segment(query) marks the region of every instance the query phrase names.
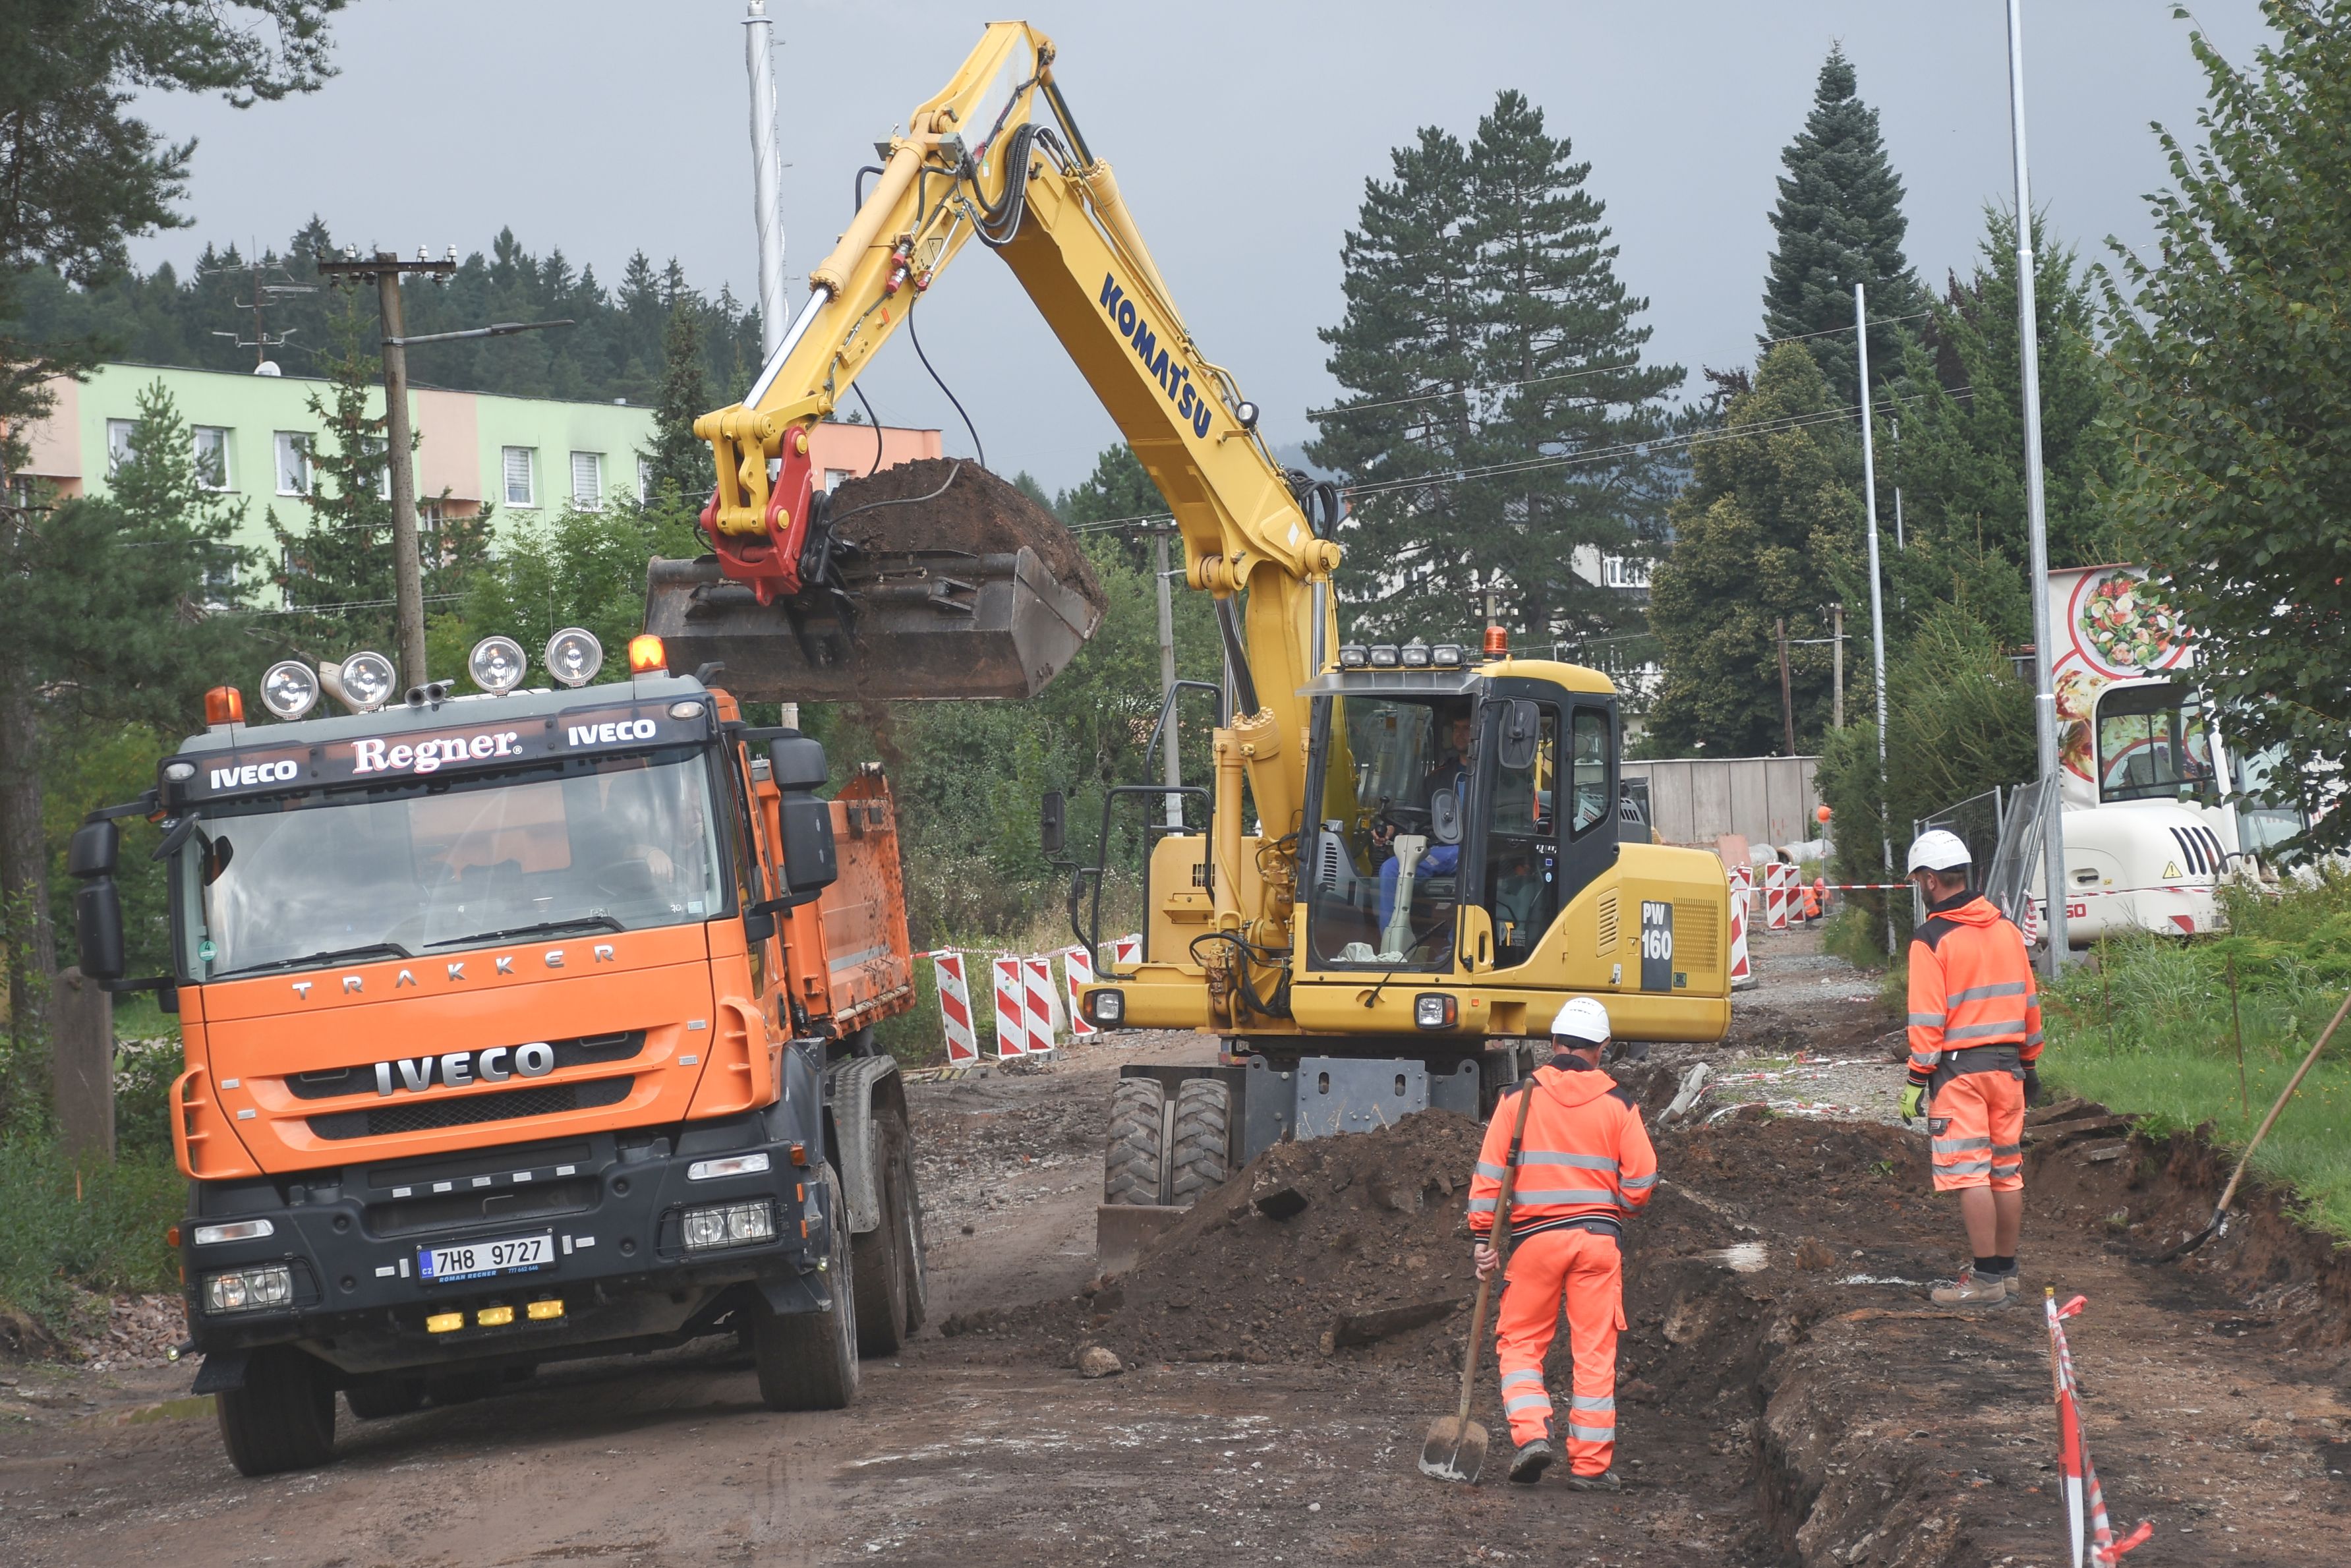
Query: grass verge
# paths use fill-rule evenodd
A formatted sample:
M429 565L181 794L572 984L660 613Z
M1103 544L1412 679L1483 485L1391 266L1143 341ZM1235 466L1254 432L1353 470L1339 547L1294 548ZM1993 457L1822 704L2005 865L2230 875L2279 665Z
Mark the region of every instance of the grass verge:
M2351 878L2333 876L2279 896L2260 898L2231 890L2229 935L2196 942L2147 936L2104 944L2095 973L2078 966L2048 995L2043 1015L2050 1045L2042 1068L2050 1089L2100 1101L2117 1112L2146 1119L2155 1132L2180 1132L2209 1123L2215 1141L2232 1149L2243 1147L2351 985ZM2252 1170L2265 1180L2293 1187L2313 1226L2351 1242L2351 1028L2346 1028L2304 1082L2253 1157Z

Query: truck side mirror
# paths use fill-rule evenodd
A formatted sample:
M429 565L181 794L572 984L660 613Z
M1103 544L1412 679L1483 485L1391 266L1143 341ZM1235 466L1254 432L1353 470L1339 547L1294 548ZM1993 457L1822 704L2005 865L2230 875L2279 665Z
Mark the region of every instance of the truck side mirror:
M1043 854L1048 861L1056 860L1062 855L1065 845L1065 826L1066 802L1064 793L1059 790L1049 790L1044 793L1040 800L1040 840Z
M772 741L768 749L771 780L778 789L788 794L796 791L810 791L823 787L829 776L828 759L821 743L805 736L792 736Z
M785 884L793 895L813 895L837 880L838 867L832 821L832 804L802 789L786 793L779 803L779 825Z
M1509 702L1501 716L1498 749L1498 764L1505 771L1522 771L1531 767L1535 758L1541 731L1540 710L1534 702L1521 699Z
M110 819L82 824L68 842L68 871L82 882L74 904L80 970L85 976L102 982L120 979L124 967L124 933L119 891L114 877L120 841L119 827Z

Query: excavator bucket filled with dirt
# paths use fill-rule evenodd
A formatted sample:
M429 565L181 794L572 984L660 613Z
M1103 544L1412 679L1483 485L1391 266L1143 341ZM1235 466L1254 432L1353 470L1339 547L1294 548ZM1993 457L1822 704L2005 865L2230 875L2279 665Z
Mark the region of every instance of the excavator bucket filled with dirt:
M841 483L812 509L800 562L801 591L762 604L749 585L727 580L715 558L652 560L648 571L645 630L661 636L675 671L723 663L726 687L747 700L957 699L1030 696L1059 673L1098 626L1107 601L1083 554L1057 518L1021 491L971 462L938 459L904 464Z

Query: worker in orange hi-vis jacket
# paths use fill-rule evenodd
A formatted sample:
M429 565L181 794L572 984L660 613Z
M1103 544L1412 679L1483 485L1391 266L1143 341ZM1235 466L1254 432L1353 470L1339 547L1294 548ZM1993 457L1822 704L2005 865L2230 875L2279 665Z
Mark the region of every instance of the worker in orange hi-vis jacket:
M1573 1390L1565 1429L1571 1486L1585 1490L1619 1490L1614 1465L1616 1338L1625 1324L1622 1298L1621 1220L1646 1204L1657 1179L1656 1159L1635 1101L1600 1068L1612 1037L1609 1015L1596 1000L1578 997L1565 1003L1552 1024L1553 1057L1499 1106L1488 1130L1469 1187L1468 1225L1478 1239L1473 1258L1481 1279L1502 1263L1490 1241L1519 1106L1515 1094L1530 1095L1510 1203L1510 1253L1498 1316L1498 1360L1503 1400L1515 1450L1510 1479L1531 1484L1556 1458L1557 1423L1542 1369L1564 1298L1573 1357Z
M1907 868L1928 916L1914 932L1908 956L1907 1031L1910 1067L1900 1106L1904 1119L1928 1116L1934 1189L1957 1192L1973 1261L1931 1292L1938 1305L1996 1305L2023 1294L2016 1257L2022 1209L2022 1135L2024 1109L2040 1097L2036 1067L2043 1038L2034 976L2020 931L1970 886L1970 852L1958 836L1938 829L1922 834L1909 851Z

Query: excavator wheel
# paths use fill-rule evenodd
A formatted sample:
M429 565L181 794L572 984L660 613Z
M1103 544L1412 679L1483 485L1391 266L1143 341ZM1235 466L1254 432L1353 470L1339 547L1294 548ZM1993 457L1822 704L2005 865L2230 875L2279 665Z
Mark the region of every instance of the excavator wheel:
M1165 1142L1164 1136L1165 1097L1164 1087L1153 1079L1127 1078L1119 1080L1113 1091L1106 1158L1103 1201L1104 1205L1149 1206L1162 1202L1161 1176Z
M1228 1173L1230 1112L1230 1092L1226 1083L1209 1079L1190 1079L1180 1084L1176 1100L1170 1159L1173 1204L1186 1207L1227 1179Z

